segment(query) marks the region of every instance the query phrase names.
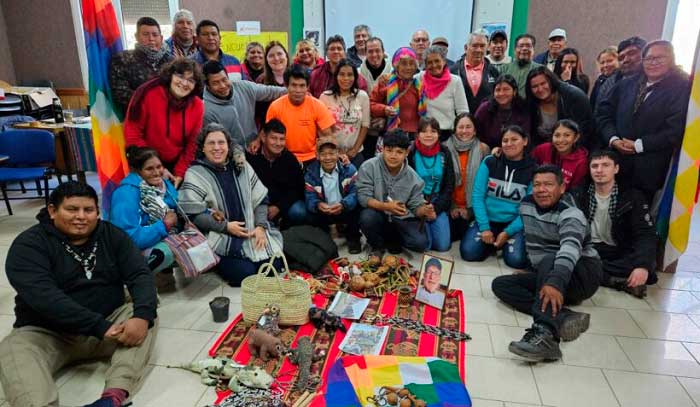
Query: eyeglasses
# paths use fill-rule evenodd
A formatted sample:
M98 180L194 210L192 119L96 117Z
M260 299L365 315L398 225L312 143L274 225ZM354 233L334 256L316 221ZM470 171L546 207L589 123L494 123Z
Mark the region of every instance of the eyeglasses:
M658 65L664 63L669 58L666 56L659 56L657 57L646 57L642 59L643 63L649 65Z
M187 78L183 75L178 73L174 73L173 76L174 77L181 81L186 82L194 86L196 84L196 80L192 77Z

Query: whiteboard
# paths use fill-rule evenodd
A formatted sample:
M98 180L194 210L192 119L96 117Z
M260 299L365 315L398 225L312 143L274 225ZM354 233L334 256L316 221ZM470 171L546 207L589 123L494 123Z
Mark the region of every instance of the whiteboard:
M369 25L373 35L382 38L386 53L391 57L396 49L403 46L408 46L413 32L419 29L427 30L431 41L436 37L441 36L447 38L450 44L448 55L450 59L457 60L464 52L464 45L472 26L473 0L325 0L324 10L325 22L325 39L339 33L345 40L348 49L353 45L353 27L359 24Z

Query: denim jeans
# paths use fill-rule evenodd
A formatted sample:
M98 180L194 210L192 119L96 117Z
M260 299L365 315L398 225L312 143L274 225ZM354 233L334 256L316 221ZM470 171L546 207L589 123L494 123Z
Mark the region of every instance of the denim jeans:
M286 215L286 224L289 226L299 225L308 223L308 214L305 206L305 202L300 200L295 202L289 209Z
M435 251L444 252L449 250L451 245L450 234L450 227L449 216L447 212L441 212L434 221L426 222L427 235L428 239L428 248Z
M420 232L420 222L417 218L399 219L392 217L390 221L389 218L385 213L369 208L364 208L360 215L360 227L368 242L373 249L384 249L392 243L398 243L402 246L414 251L421 252L425 251L428 246L428 237L425 231Z
M474 221L465 234L460 244L460 253L463 260L479 262L485 260L490 254L496 250L494 246L485 244L481 239L481 234L477 222ZM510 237L503 247L503 259L506 265L512 268L523 269L527 267L529 263L526 252L524 235L521 231ZM498 234L504 230L507 224L490 223L490 226L495 238Z

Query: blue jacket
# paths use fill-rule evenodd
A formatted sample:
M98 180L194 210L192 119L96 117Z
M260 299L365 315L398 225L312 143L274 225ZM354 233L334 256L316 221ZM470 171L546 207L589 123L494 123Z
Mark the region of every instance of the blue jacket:
M144 250L154 246L168 235L165 224L162 220L149 225L149 217L140 207L140 185L142 178L136 173L132 172L122 180L119 186L112 194L110 222L126 232L131 238L139 249ZM166 190L165 202L171 208L176 209L177 191L170 181L165 180Z
M318 204L325 201L325 196L320 171L321 171L320 162L316 161L309 165L305 173L305 199L307 210L311 213L318 213ZM358 202L356 185L357 171L354 165L350 164L345 165L339 162L337 165L339 176L340 191L342 198L341 202L345 212L353 210L357 207Z
M246 80L248 79L243 70L240 62L235 56L226 54L221 49L219 52L219 61L224 67L230 80ZM201 66L203 66L207 61L207 59L199 49L191 58Z
M504 230L510 237L523 229L523 224L519 214L520 201L532 190L531 183L532 173L537 165L529 156L519 161L509 161L502 154L500 157L488 156L482 161L475 178L472 195L472 202L475 218L481 232L491 229L490 222L509 224Z

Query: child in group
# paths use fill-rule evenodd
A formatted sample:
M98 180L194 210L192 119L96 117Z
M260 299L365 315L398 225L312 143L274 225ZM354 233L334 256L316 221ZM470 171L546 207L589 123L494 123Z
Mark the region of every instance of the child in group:
M501 153L498 157L491 155L486 157L480 165L474 184L472 198L475 220L465 234L460 246L460 254L465 261L484 261L494 250L503 249L503 260L507 266L517 269L524 269L528 264L523 233L523 224L519 214L520 201L531 191L531 180L536 164L526 153L529 137L518 125L512 125L505 128L501 135Z
M581 138L580 129L577 123L569 119L562 119L555 124L551 142L546 142L535 147L531 154L538 165L551 164L558 166L562 169L566 190L569 191L584 184L588 176L588 150L579 143Z
M306 207L313 225L325 228L332 224L346 224L345 234L350 254L357 254L361 252L359 221L360 208L358 204L356 183L357 173L355 166L351 163L344 164L339 158L338 143L334 136L325 136L319 138L317 142L317 159L307 167L305 174L305 197Z
M426 116L420 119L417 137L409 148L408 155L408 163L424 181L423 198L433 207L435 217L431 216L426 218L426 228L428 240L428 248L436 251L443 252L449 250L451 243L450 234L449 211L452 205L452 193L454 189L455 179L453 164L449 150L439 143L440 128L439 123L435 118Z
M423 196L424 182L406 162L410 142L407 134L399 128L388 132L384 138L384 146L381 154L364 162L358 173L357 186L358 200L363 208L360 217L360 227L375 255L383 254L386 248L393 254L401 253L402 246L414 251L421 252L425 251L428 245L428 239L425 229L424 219L436 217L434 207L425 203Z

